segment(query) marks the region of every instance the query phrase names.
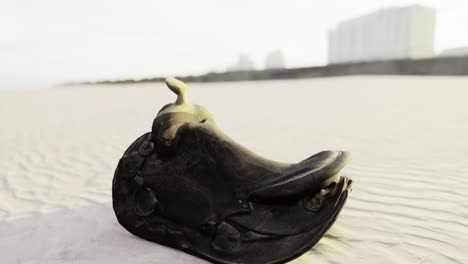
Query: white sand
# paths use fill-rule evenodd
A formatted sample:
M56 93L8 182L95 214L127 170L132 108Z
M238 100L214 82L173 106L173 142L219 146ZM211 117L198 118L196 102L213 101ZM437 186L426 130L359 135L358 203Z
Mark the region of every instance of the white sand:
M355 178L354 189L339 219L324 238L311 250L293 263L468 263L468 78L444 77L348 77L338 78L283 81L193 84L190 91L190 101L205 105L216 115L219 125L226 133L249 148L272 159L295 162L325 149L342 149L352 151L354 158L343 172ZM155 114L164 104L174 100L174 96L160 84L71 87L41 90L0 92L0 263L206 263L191 256L135 237L118 225L111 206L111 182L118 160L131 142L150 128Z

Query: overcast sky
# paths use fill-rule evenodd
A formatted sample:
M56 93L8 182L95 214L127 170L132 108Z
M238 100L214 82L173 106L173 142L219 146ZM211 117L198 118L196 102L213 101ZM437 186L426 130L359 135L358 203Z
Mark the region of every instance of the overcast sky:
M121 1L117 0L0 0L0 88L34 87L67 81L130 78L138 78L158 75L197 74L213 70L219 71L234 63L238 54L243 53L250 55L258 68L263 67L263 59L267 52L278 49L283 52L288 67L307 66L325 64L327 59L327 30L341 21L384 7L407 5L416 3L437 8L436 37L436 51L459 46L468 46L468 0L421 0L417 1L389 0L368 0L348 1L328 0L316 1L310 0L266 1L240 0L232 1L174 0L168 1L146 0Z

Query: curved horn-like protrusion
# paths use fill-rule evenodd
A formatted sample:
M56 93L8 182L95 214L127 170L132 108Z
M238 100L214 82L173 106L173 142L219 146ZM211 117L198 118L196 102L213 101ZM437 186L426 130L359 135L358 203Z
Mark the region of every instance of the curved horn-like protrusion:
M183 82L177 79L173 78L167 78L166 77L165 82L169 89L175 93L178 97L175 103L177 105L186 104L190 103L188 101L188 93L187 95L188 86Z

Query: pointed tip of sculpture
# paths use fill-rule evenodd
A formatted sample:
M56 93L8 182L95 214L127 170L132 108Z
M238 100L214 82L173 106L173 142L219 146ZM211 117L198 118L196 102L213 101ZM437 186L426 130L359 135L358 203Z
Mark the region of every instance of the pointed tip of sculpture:
M172 77L165 78L165 83L171 91L172 91L178 96L176 101L175 104L188 104L188 97L187 93L188 87L184 82Z

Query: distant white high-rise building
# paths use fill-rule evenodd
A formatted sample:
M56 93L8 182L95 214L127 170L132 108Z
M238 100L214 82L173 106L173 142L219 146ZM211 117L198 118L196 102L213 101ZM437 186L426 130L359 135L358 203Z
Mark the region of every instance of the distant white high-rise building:
M328 38L328 60L329 64L338 63L405 58L415 58L432 57L434 54L434 37L435 19L436 13L435 9L413 4L412 6L387 8L353 19L341 23L329 31Z
M238 56L237 61L234 65L227 67L226 71L245 71L254 70L255 68L254 64L248 55L244 54L242 54Z
M441 57L455 57L464 56L468 56L468 47L459 47L457 48L451 48L443 50L439 55Z
M285 67L285 60L283 55L281 51L279 50L275 51L273 51L269 53L266 55L264 64L265 69L280 69Z

